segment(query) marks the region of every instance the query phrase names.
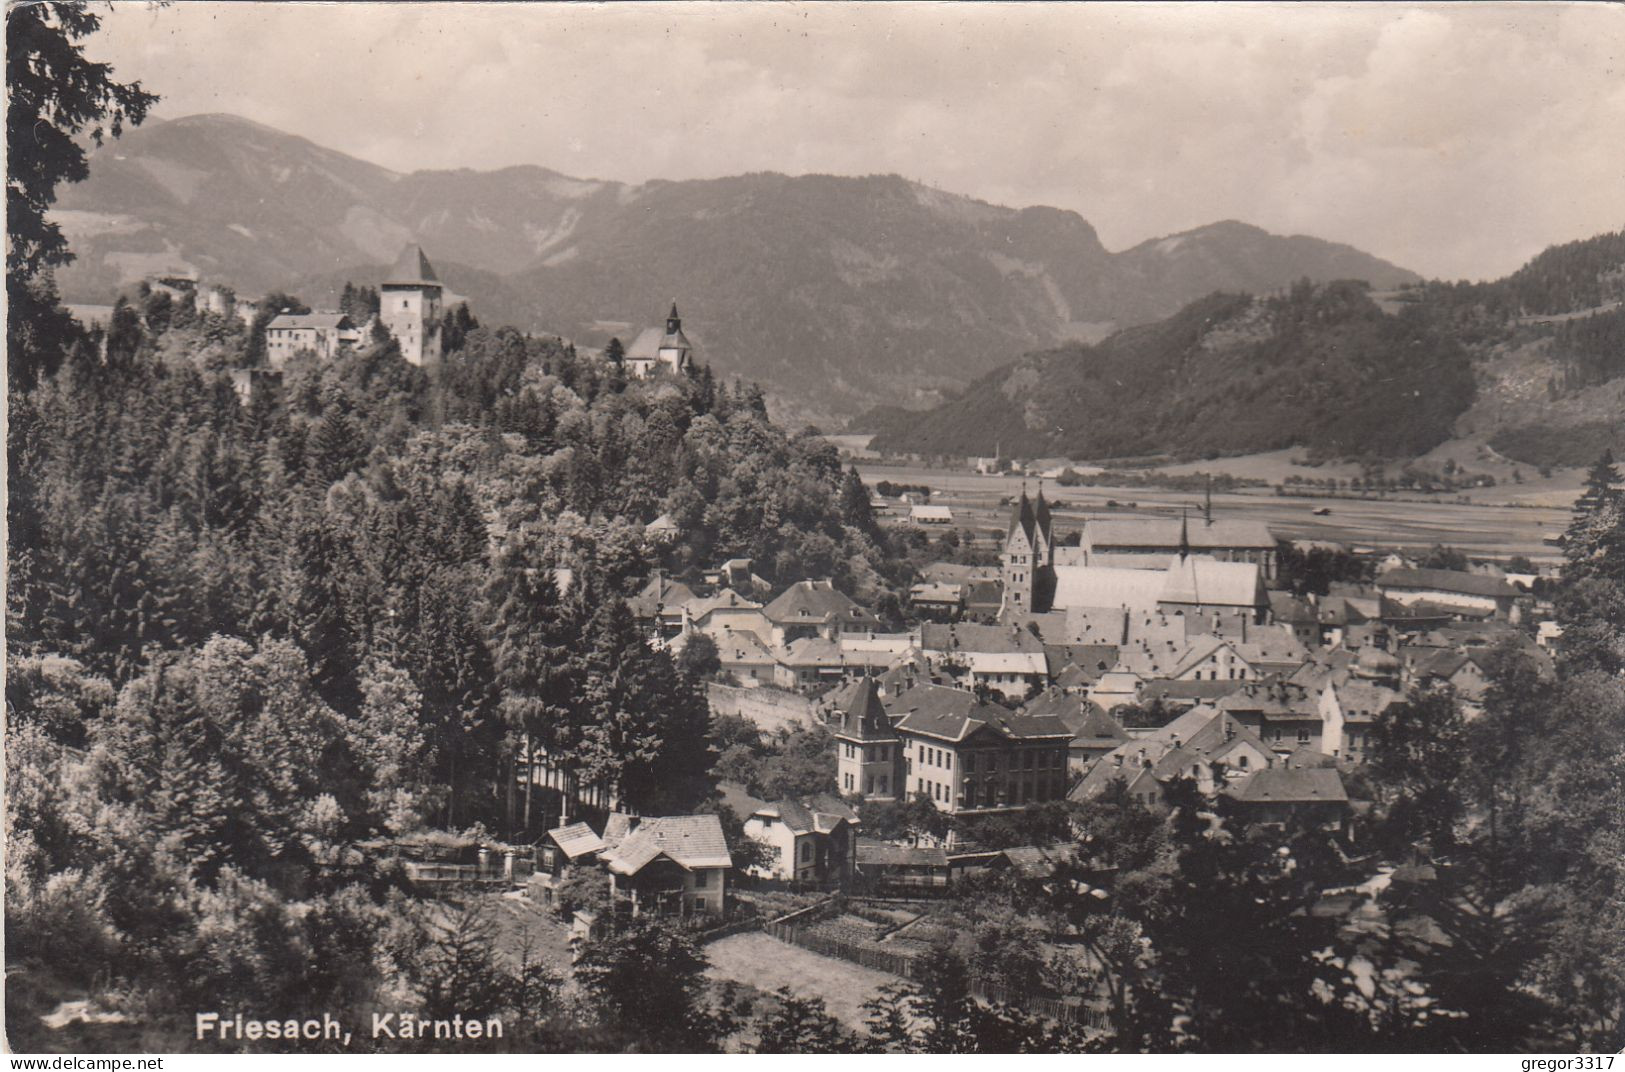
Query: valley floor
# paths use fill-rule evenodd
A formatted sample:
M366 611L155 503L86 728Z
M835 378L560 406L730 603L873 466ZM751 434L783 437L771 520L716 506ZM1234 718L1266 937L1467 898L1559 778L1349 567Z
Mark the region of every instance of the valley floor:
M1566 529L1571 515L1568 506L1512 505L1507 501L1462 503L1443 498L1433 501L1279 496L1269 487L1213 495L1215 517L1265 522L1282 539L1335 541L1351 546L1423 550L1441 543L1477 556L1506 557L1520 553L1536 561L1556 561L1560 556L1543 538ZM1003 532L1009 511L999 500L1019 494L1024 480L1015 476L984 476L963 470L857 463L861 476L871 485L878 480L930 486L933 504L950 506L956 527ZM1144 488L1060 487L1047 480L1045 491L1066 504L1055 510L1057 532L1074 530L1090 517L1177 516L1183 508L1198 518L1202 509L1201 493ZM1298 469L1304 475L1336 475L1314 469ZM1510 499L1512 488L1486 489ZM1221 462L1194 466L1218 472ZM1317 517L1313 511L1325 508L1331 512ZM1028 479L1029 492L1036 489L1036 480Z

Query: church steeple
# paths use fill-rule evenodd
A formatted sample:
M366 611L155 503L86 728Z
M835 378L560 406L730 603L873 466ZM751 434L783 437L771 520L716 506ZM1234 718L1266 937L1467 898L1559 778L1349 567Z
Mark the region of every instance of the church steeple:
M681 333L681 319L674 299L666 321L666 335L671 336Z

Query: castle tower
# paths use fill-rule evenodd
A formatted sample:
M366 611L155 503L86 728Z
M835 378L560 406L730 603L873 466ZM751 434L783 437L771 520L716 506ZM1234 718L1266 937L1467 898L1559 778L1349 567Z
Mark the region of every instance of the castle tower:
M682 330L681 320L674 300L666 320L665 331L657 350L658 359L673 373L686 373L692 364L692 346Z
M438 367L442 354L441 325L443 288L421 247L411 243L404 250L380 287L381 322L398 344L403 357L411 364L422 367Z

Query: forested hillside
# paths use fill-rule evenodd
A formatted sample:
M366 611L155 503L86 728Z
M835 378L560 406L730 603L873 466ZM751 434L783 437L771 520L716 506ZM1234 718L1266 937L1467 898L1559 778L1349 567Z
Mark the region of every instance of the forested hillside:
M1461 345L1416 315L1385 316L1359 284L1304 285L1276 297L1212 295L1158 324L1127 330L1096 346L1073 346L1033 355L970 386L960 399L880 432L873 444L878 449L991 455L997 443L1008 454L1020 456L1068 455L1082 458L1160 453L1237 453L1299 445L1328 453L1401 455L1425 451L1446 437L1450 421L1470 403L1473 387L1468 357Z
M1454 436L1477 436L1511 459L1536 465L1582 465L1607 449L1625 450L1625 231L1548 249L1510 277L1490 283L1427 283L1379 293L1351 283L1297 286L1284 294L1255 298L1215 294L1156 324L1126 330L1093 346L1073 345L1033 354L984 378L938 409L914 413L887 408L856 419L853 430L876 432L879 450L988 455L996 444L1016 455L1064 454L1079 458L1158 453L1244 453L1297 445L1325 455L1413 457Z

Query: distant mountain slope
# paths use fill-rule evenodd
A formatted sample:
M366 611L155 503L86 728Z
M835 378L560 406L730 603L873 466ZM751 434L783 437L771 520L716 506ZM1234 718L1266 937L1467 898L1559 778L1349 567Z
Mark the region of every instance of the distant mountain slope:
M147 124L93 153L89 180L64 190L58 213L81 260L58 278L68 300L106 302L119 287L154 272L185 267L251 294L330 282L336 273L382 269L409 238L421 242L437 262L465 266L467 294L483 319L562 334L595 346L650 322L675 298L703 358L723 372L760 379L787 409L835 423L880 403L924 406L1022 351L1103 337L1116 327L1153 321L1216 289L1274 290L1299 279L1363 278L1385 288L1416 280L1415 275L1351 248L1304 237L1282 238L1243 224L1223 222L1111 254L1081 215L1051 208L1009 209L886 176L855 178L753 174L713 180L629 185L575 179L538 167L396 173L231 115L205 115Z
M1014 456L1068 455L1079 458L1158 453L1244 453L1298 445L1329 454L1401 457L1419 454L1454 436L1486 443L1508 458L1536 465L1584 465L1608 446L1625 453L1625 231L1550 248L1504 280L1475 284L1428 283L1369 294L1356 284L1296 288L1265 298L1215 294L1158 323L1128 329L1098 344L1035 352L974 382L958 397L926 413L880 408L853 421L852 430L878 433L871 446L888 451L980 455L999 447Z
M1125 330L1095 347L1073 346L1032 354L971 384L959 399L878 434L870 446L879 450L986 455L1000 445L1007 455L1097 457L1159 453L1239 453L1300 445L1335 453L1416 454L1447 438L1451 421L1471 402L1473 383L1468 354L1457 341L1432 331L1422 318L1385 316L1357 283L1294 286L1288 294L1268 298L1215 294L1156 324Z

